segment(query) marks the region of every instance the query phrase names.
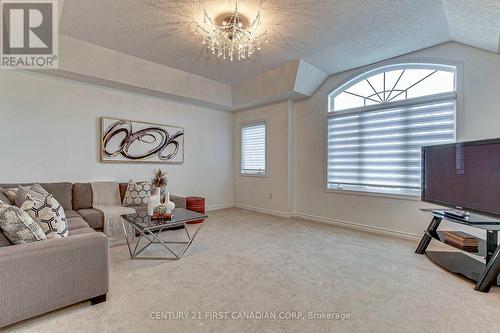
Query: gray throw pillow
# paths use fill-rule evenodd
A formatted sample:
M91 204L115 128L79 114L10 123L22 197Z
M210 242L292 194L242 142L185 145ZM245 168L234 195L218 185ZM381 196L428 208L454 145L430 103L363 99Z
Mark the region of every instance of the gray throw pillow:
M41 185L37 184L34 184L28 187L26 186L18 186L15 199L15 205L20 208L25 201L28 196L37 199L41 201L49 194Z
M17 207L9 205L0 205L0 227L7 238L9 239L12 244L20 244L33 242L46 239L46 237L40 226L24 211Z

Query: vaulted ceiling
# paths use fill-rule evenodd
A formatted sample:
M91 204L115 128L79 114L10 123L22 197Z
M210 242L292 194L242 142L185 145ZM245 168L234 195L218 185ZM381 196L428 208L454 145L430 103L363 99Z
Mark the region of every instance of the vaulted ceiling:
M255 57L241 61L229 62L212 56L202 47L200 37L193 34L191 26L192 20L201 20L203 7L214 17L221 13L229 11L234 7L234 0L192 1L146 0L65 0L59 30L61 34L146 60L229 84L233 84L284 64L294 59L303 59L328 74L332 74L442 43L452 40L498 53L500 46L500 0L300 0L239 0L238 4L242 13L252 18L260 7L263 17L263 24L269 32L269 41Z

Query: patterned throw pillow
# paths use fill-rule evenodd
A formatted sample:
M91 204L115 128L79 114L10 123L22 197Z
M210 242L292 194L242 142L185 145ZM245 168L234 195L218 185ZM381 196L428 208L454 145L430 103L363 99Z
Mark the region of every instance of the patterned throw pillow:
M40 184L36 183L35 184L28 186L19 186L12 188L3 188L2 190L5 196L7 196L10 201L14 204L15 204L19 207L20 207L22 203L17 204L16 201L16 196L17 196L20 189L23 189L32 191L41 194L45 195L49 194Z
M151 187L150 183L146 181L140 182L129 181L123 201L123 206L135 206L146 205L150 194Z
M21 207L28 195L41 201L49 194L41 185L37 184L33 184L33 185L28 187L24 186L18 186L15 198L15 204L17 207Z
M65 215L64 210L57 200L53 198L52 194L49 194L42 200L28 196L23 204L22 203L21 209L28 213L41 227L48 239L66 237L68 234L68 227Z
M15 197L18 189L16 188L5 188L7 189L3 189L3 193L13 204L15 201Z
M7 204L11 204L11 202L9 198L5 195L5 191L7 191L2 187L0 185L0 200L5 203Z
M19 244L28 243L41 240L45 240L46 236L39 225L25 212L19 208L11 205L2 204L0 207L0 228L12 244Z

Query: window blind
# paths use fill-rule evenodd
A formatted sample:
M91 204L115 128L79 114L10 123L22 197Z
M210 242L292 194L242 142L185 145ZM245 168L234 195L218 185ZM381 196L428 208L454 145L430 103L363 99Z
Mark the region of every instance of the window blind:
M241 173L246 174L265 174L266 166L266 123L259 123L243 126L241 129Z
M428 102L424 104L351 113L339 113L331 112L328 119L328 188L370 187L400 190L419 190L421 186L421 146L447 143L455 141L455 98L438 102Z

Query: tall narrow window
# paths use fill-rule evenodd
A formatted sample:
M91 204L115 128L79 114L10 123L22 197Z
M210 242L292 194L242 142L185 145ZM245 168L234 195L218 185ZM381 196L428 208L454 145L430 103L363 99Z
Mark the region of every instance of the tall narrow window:
M456 68L452 66L423 64L406 64L380 68L354 79L330 94L328 116L328 189L412 195L419 195L421 184L420 174L421 170L420 162L421 146L455 142L456 96Z
M248 124L241 127L241 174L252 175L265 175L266 171L266 125L263 121L259 123Z

